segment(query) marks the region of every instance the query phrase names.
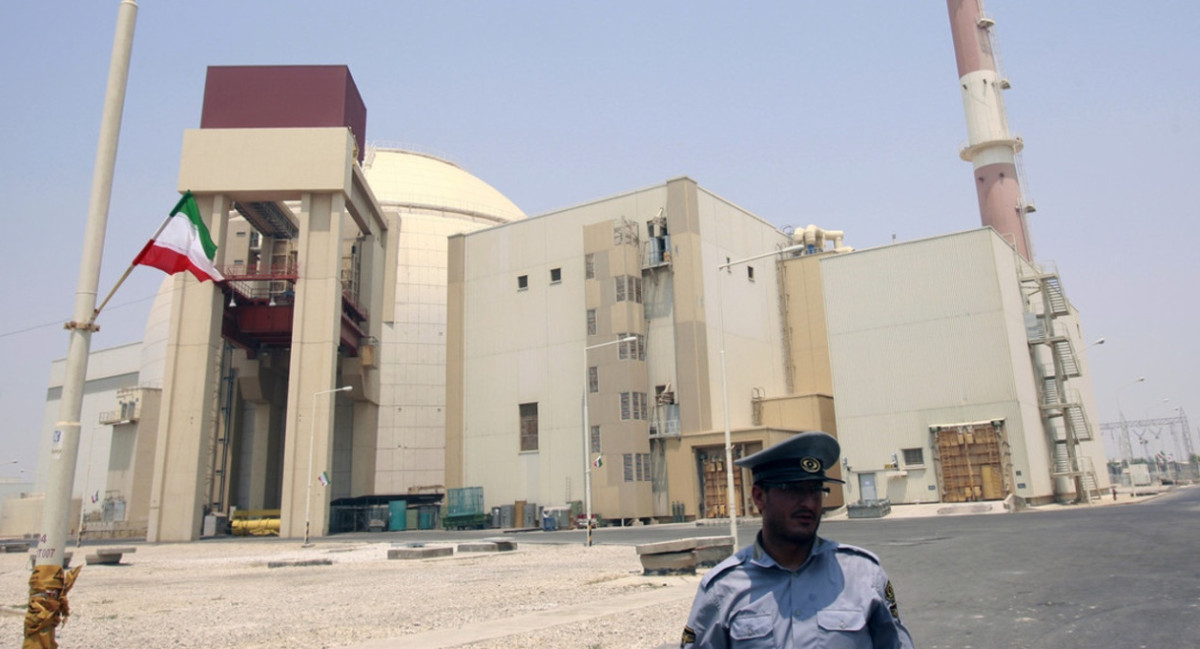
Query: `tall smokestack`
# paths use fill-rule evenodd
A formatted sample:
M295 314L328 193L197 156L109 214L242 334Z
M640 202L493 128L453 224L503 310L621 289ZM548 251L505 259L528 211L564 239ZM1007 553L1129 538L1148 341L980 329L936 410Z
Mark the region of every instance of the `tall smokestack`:
M982 225L991 227L1012 243L1023 258L1032 262L1029 241L1024 218L1027 208L1023 201L1015 164L1015 157L1024 144L1010 135L1001 91L1007 86L998 78L989 32L994 23L983 14L982 0L948 0L949 15L968 131L968 145L959 155L973 165Z

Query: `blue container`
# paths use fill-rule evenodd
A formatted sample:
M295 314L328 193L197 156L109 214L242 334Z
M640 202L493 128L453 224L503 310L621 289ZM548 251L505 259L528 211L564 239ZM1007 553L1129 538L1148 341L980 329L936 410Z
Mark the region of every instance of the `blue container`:
M389 501L389 531L403 531L407 530L407 501L403 500Z
M436 507L422 506L419 512L419 520L418 529L423 530L427 530L434 529L435 523Z

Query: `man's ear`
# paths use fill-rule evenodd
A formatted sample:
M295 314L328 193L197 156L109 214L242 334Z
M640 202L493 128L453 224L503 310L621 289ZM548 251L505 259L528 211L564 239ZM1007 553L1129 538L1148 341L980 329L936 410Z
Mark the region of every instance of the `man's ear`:
M761 512L765 508L766 494L766 490L758 484L753 484L751 492L752 500L756 508Z

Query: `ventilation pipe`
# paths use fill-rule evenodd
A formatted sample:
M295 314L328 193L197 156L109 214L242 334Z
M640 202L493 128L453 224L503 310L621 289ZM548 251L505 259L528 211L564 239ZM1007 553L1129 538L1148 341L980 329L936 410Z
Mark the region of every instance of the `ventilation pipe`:
M840 253L853 251L853 248L843 247L844 231L838 230L826 230L811 224L802 230L795 231L792 236L793 245L804 245L805 249L802 254L814 254L826 251L826 242L832 242L832 252Z

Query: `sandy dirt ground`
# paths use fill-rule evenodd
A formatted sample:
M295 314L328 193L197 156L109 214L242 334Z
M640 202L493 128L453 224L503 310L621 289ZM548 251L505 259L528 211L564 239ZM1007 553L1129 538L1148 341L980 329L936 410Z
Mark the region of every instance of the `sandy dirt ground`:
M515 552L458 554L440 559L387 560L388 543L325 542L303 549L296 543L272 539L206 541L183 544L141 545L118 566L85 566L69 598L72 615L57 636L62 647L289 648L376 646L466 647L473 649L516 647L648 648L677 643L694 591L694 578L643 578L635 549L627 546L520 545ZM0 554L0 635L18 643L27 599L28 559L25 554ZM590 602L618 602L661 589L651 604L616 612L597 606L595 617L554 622L556 611L591 610ZM330 565L270 568L268 562L315 560L330 560ZM480 638L503 626L506 636Z

